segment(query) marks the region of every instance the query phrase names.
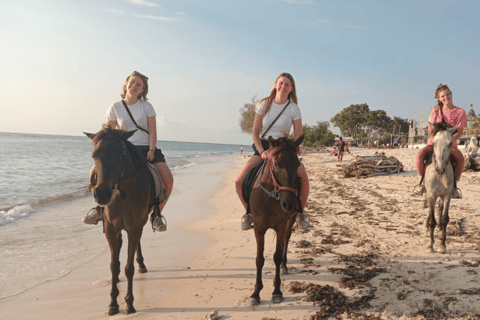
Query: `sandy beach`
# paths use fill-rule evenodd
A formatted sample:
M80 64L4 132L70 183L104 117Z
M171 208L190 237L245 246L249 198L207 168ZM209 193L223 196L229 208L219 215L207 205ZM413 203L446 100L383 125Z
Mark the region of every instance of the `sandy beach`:
M345 178L340 174L336 158L320 152L301 156L311 179L311 193L307 207L312 227L308 232L294 230L289 249L289 274L282 276L282 288L285 300L279 304L272 305L274 233L267 232L264 274L264 288L261 293L262 303L253 309L248 300L254 287L256 246L253 231L240 231L240 220L243 209L235 194L234 179L248 157L241 156L223 163L219 174L211 167L176 175L176 187L183 191L168 204L169 230L164 234L152 233L146 225L142 243L148 274L135 274L134 290L136 314L126 316L124 299L126 284L123 268L126 256L122 250L122 269L119 301L121 313L112 317L107 316L110 287L110 257L107 243L99 227L85 235L84 240L103 246L104 252L60 279L45 283L12 297L0 301L0 319L202 319L213 311L218 311L218 319L260 319L264 320L321 319L330 317L375 319L446 318L472 318L480 316L480 284L478 251L480 242L480 206L477 198L480 191L480 173L465 172L459 184L464 199L451 201L446 254L424 252L429 240L424 228L428 210L423 208L423 198L411 196L411 190L418 181L414 165L416 150L412 149L381 150L403 163L404 173L363 179ZM378 150L352 149L343 162L347 163L358 155L372 155ZM92 206L93 199L81 199L75 205L80 214Z

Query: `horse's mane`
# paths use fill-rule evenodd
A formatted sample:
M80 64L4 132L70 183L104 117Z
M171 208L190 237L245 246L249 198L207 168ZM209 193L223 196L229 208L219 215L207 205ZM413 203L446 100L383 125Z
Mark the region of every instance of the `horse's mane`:
M104 124L99 132L95 134L94 138L92 139L92 143L95 147L100 140L104 140L115 139L122 141L126 146L131 155L134 166L137 171L141 169L145 165L147 160L139 153L137 149L131 142L124 138L124 133L128 131L124 130L118 129L112 129L106 124Z
M286 149L290 149L294 150L297 155L299 154L300 150L299 146L297 146L294 142L294 140L283 137L281 137L277 139L277 145L272 151L272 156L273 156L281 150Z
M433 131L433 136L437 134L440 131L444 131L451 127L451 126L445 123L430 123L431 126Z

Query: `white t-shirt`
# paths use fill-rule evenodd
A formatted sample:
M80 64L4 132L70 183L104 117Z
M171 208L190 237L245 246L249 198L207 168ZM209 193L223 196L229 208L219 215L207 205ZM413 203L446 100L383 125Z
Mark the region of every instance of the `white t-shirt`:
M301 115L300 108L293 102L291 102L282 114L268 131L263 139L267 139L270 135L271 136L276 139L280 137L288 137L292 127L294 121L300 119L301 119ZM263 114L266 104L266 100L257 108L256 113L263 116L261 135L263 134L265 130L269 127L283 109L288 101L284 104L278 105L273 101L269 111L265 116Z
M121 101L117 101L110 106L107 111L106 119L112 121L117 121L117 128L128 131L132 131L137 129ZM134 105L127 105L134 119L139 126L148 131L147 119L148 117L157 116L152 106L148 101L138 100ZM149 138L147 133L138 129L128 140L133 144L139 146L149 146Z

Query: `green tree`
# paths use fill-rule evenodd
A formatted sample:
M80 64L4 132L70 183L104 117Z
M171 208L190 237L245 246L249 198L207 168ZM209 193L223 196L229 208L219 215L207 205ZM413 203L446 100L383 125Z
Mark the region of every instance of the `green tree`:
M304 146L309 147L316 147L321 146L330 145L334 142L335 138L332 132L328 129L330 124L327 120L323 122L317 122L316 126L303 125L303 132L305 133L305 137L303 143Z
M241 131L248 134L251 134L253 130L253 126L255 115L255 109L257 102L258 104L258 99L254 95L250 103L245 103L243 107L238 111L240 111L240 115L239 124Z
M341 131L342 135L350 136L355 139L360 136L366 121L367 114L370 112L368 105L366 104L359 104L351 105L335 115L330 121L335 127L339 127Z

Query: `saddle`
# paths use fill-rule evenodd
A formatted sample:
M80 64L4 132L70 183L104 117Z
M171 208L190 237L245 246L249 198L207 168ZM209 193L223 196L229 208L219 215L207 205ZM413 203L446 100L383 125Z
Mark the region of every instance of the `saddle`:
M262 159L255 167L250 170L243 184L242 189L242 194L245 201L248 204L255 180L256 180L260 172L265 166L267 162L265 159ZM246 212L249 213L251 212Z

